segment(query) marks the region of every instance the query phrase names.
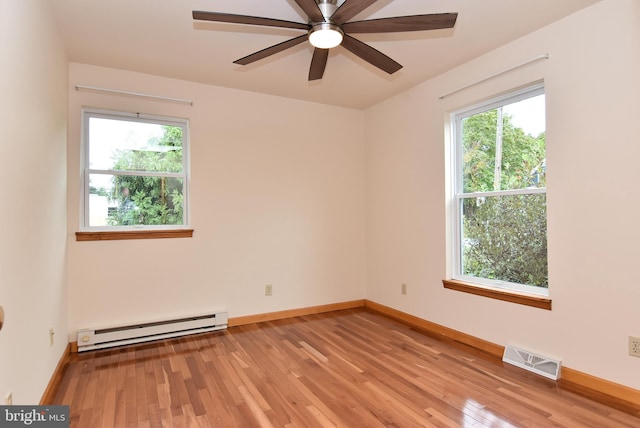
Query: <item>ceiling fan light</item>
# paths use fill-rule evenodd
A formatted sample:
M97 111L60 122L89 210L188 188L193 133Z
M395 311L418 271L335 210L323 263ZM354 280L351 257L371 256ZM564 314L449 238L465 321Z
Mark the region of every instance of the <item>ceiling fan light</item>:
M309 41L314 47L322 49L329 49L340 45L343 39L343 32L338 26L330 23L321 23L313 26L309 33Z

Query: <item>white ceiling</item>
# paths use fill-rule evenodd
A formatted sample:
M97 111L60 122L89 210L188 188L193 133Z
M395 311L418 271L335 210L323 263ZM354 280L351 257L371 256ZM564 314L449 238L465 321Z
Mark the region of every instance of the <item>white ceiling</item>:
M192 21L191 10L200 10L266 17L306 23L306 17L294 0L50 0L71 61L115 68L353 108L365 108L508 42L533 31L598 1L590 0L379 0L352 20L432 13L459 12L455 29L391 34L359 34L355 36L389 56L405 67L391 76L372 66L341 47L331 50L323 80L307 82L312 50L308 42L246 66L235 65L232 61L303 33L299 30L280 29L245 25Z

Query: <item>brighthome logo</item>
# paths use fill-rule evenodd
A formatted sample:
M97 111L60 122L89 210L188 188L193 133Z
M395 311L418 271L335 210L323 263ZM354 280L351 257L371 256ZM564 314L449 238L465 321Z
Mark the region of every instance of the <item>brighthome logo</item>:
M69 428L69 406L0 406L0 428L25 427L54 428Z

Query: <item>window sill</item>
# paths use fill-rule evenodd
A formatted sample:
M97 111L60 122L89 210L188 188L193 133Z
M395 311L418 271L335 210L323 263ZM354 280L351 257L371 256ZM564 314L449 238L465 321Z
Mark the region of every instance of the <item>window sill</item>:
M128 231L115 231L93 232L76 232L76 241L93 241L116 240L147 239L178 238L189 238L193 236L193 229L173 229L169 230L150 230Z
M500 300L548 310L552 310L552 300L546 297L494 288L486 286L482 286L457 280L443 280L444 288Z

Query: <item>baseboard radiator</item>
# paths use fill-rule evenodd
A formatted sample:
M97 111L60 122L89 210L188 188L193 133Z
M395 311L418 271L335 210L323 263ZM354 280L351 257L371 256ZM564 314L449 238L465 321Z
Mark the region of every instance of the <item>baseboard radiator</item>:
M551 379L556 380L561 377L561 361L552 359L538 354L511 346L506 346L504 352L503 361Z
M78 352L107 348L162 339L182 336L199 333L215 331L226 329L228 324L228 312L216 312L210 314L200 315L129 325L97 329L81 329L77 333Z

